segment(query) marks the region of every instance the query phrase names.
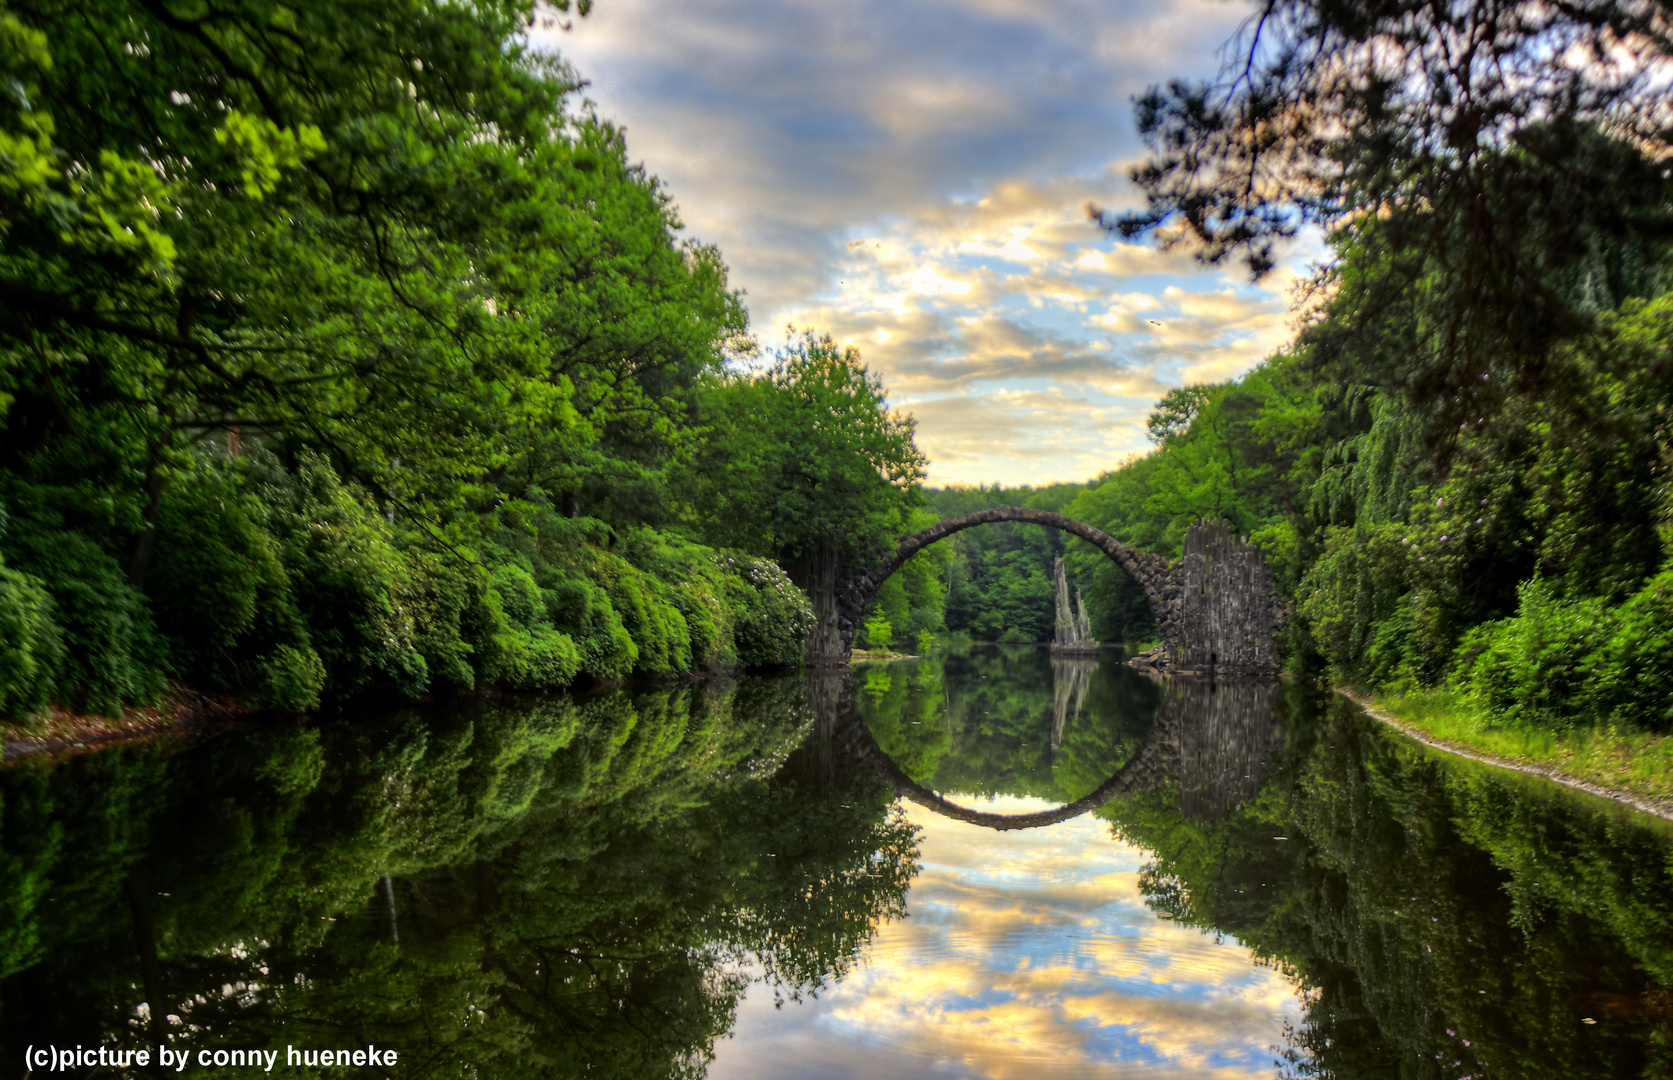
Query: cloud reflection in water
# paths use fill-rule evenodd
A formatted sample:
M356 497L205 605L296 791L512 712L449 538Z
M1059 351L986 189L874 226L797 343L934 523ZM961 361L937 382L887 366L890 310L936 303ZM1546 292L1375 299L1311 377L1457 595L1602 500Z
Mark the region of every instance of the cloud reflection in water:
M771 1078L856 1078L1231 1077L1270 1076L1285 1021L1298 1022L1301 1009L1293 987L1281 973L1255 963L1247 947L1160 919L1144 905L1136 880L1148 854L1111 838L1107 823L1090 816L1041 830L1000 833L944 819L908 804L909 817L922 827L923 870L908 892L909 919L880 928L863 965L818 998L774 1009L772 991L757 985L740 1008L733 1037L718 1044L709 1075L716 1080ZM1017 813L1049 808L1037 799L1000 798L981 805L998 813Z

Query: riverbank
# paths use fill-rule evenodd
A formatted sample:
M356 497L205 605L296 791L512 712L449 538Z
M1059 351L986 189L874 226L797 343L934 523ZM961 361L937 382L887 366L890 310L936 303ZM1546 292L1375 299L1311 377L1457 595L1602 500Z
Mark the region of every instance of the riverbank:
M75 753L90 748L191 730L211 724L241 720L253 714L252 709L229 698L216 697L176 686L159 704L148 707L125 707L119 716L79 715L52 706L29 725L0 722L0 763L8 764L23 758L47 754Z
M1377 718L1426 745L1481 762L1544 777L1564 785L1629 804L1648 813L1673 820L1673 736L1605 729L1587 729L1560 733L1491 726L1461 693L1437 690L1410 695L1368 697L1340 687L1338 691Z

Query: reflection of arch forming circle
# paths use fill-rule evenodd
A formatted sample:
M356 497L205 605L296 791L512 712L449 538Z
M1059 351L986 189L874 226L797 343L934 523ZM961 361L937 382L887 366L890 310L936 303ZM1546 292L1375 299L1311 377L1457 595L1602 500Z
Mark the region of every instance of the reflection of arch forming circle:
M1085 523L1054 512L1020 507L997 507L945 520L900 540L895 551L879 565L867 572L857 574L846 583L844 603L857 617L868 608L882 584L920 550L955 533L983 524L1006 522L1023 522L1060 530L1083 538L1104 552L1127 572L1143 589L1149 606L1167 638L1170 620L1167 601L1172 567L1171 560L1132 547ZM851 641L853 631L849 628L847 635Z
M837 695L834 749L851 763L872 768L900 796L948 818L1004 832L1052 825L1096 810L1115 799L1170 783L1179 784L1182 809L1191 820L1215 820L1231 808L1255 797L1282 740L1275 709L1280 684L1275 680L1221 681L1183 677L1168 680L1161 708L1139 749L1119 770L1088 795L1052 810L1024 814L992 814L956 805L909 777L875 741L845 685Z
M1058 823L1095 811L1113 799L1165 783L1177 754L1171 719L1179 714L1166 709L1159 715L1139 749L1126 764L1091 793L1075 801L1050 810L1023 814L997 814L971 810L948 801L908 776L877 743L855 710L847 719L848 735L847 753L869 764L893 789L895 794L948 818L1000 831L1036 828Z
M896 794L945 817L999 831L1012 831L1053 825L1095 811L1114 799L1153 787L1165 781L1167 754L1160 739L1147 740L1128 762L1095 790L1082 798L1047 811L1019 814L1000 814L981 812L954 804L912 780L879 750L878 768L892 784Z

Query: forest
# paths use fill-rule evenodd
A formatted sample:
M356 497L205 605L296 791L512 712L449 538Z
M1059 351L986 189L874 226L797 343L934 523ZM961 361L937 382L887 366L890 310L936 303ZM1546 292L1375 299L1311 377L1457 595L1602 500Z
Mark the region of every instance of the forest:
M812 557L900 529L916 509L924 458L856 354L810 334L760 351L715 249L675 238L681 224L668 192L630 160L621 132L572 102L579 79L559 61L528 49L529 4L447 5L394 1L352 5L238 6L191 19L147 3L120 4L94 23L74 3L13 4L0 14L0 57L11 92L0 106L3 149L0 358L0 715L26 719L46 707L106 715L188 690L279 713L338 709L347 704L796 663L809 622L807 600L785 575Z
M1284 239L1314 227L1332 252L1303 289L1294 341L1238 379L1169 390L1148 418L1152 450L1084 484L930 489L914 426L856 350L804 329L772 348L754 338L719 250L685 238L671 192L633 161L622 132L578 99L578 74L528 41L531 22L569 11L508 1L460 7L409 0L279 6L248 0L192 15L133 0L90 22L70 3L30 0L0 10L0 157L0 717L25 728L50 711L107 715L198 694L273 714L798 664L822 574L940 518L1010 502L1056 510L1166 555L1195 520L1225 520L1264 549L1291 610L1282 648L1296 677L1391 693L1446 690L1506 726L1673 728L1673 445L1669 441L1673 179L1648 77L1598 61L1528 84L1457 74L1441 61L1495 15L1428 12L1387 41L1433 84L1332 81L1357 39L1329 11L1272 0L1271 58L1228 86L1171 85L1139 101L1138 122L1154 153L1132 176L1147 201L1139 212L1093 211L1102 226L1269 273ZM1141 647L1156 629L1135 586L1087 546L1004 525L965 534L922 555L884 587L856 643L872 650L930 650L940 636L1023 642L1050 636L1053 558L1064 555L1104 641ZM1605 5L1583 40L1661 40L1658 15ZM1580 30L1551 13L1547 23L1496 27L1520 42ZM1473 95L1489 113L1447 108L1446 96ZM1310 107L1365 121L1318 127Z

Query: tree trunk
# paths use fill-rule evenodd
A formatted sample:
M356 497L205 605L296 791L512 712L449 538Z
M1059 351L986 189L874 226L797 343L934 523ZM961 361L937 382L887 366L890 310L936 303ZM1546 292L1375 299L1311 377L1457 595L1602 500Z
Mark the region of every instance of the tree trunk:
M398 932L396 900L390 875L385 874L382 879L382 884L386 899L390 941L392 946L398 946L399 942Z
M148 1008L148 1033L153 1049L153 1071L159 1071L157 1048L167 1045L168 1035L160 965L157 952L148 896L141 871L136 865L128 871L124 883L130 906L142 984Z
M160 504L165 482L164 474L158 464L153 463L146 482L147 504L143 514L143 527L135 538L127 574L129 584L137 591L143 591L144 582L156 535L156 523L160 513Z
M811 664L847 664L850 639L845 636L838 609L836 593L838 558L833 550L823 547L798 560L791 568L791 578L807 593L816 618L807 640L807 657Z

